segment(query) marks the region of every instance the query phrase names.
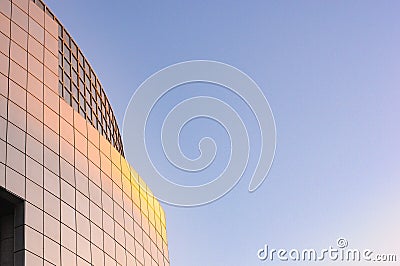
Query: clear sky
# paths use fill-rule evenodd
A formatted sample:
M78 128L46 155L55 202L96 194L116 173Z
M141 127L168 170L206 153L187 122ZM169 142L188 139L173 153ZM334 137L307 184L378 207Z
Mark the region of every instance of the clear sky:
M321 249L336 245L336 238L345 237L352 248L367 248L383 253L397 254L400 261L400 67L400 1L153 1L47 0L48 5L69 31L88 59L102 82L121 128L125 109L133 92L147 77L166 66L186 60L201 59L221 61L239 68L255 80L264 92L274 113L277 130L277 146L275 159L268 178L256 192L250 194L247 190L251 173L246 173L237 186L223 198L211 204L194 208L184 208L165 205L171 266L198 265L282 265L278 262L263 262L257 259L257 250L267 244L272 248L310 248ZM223 129L207 121L197 121L193 126L198 135L211 134L225 146ZM183 134L183 149L190 156L195 156L197 142L190 144L190 134ZM189 86L186 91L169 95L168 103L175 101L183 95L196 94L197 90ZM229 100L230 96L209 86L205 91ZM364 265L364 263L330 263L325 261L317 265ZM238 112L247 115L246 108L239 105ZM370 265L396 265L396 263L372 263ZM297 262L292 265L309 265L304 262ZM257 140L252 145L257 152ZM222 150L221 159L227 155ZM182 183L185 177L177 177Z

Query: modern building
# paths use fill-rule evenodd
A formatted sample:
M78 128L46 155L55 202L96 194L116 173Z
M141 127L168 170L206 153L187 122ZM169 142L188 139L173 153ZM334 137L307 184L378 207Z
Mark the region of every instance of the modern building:
M147 189L146 185L124 158L122 141L114 115L104 89L84 55L70 35L44 3L39 0L0 0L0 265L152 265L169 265L166 231L165 216L160 204Z

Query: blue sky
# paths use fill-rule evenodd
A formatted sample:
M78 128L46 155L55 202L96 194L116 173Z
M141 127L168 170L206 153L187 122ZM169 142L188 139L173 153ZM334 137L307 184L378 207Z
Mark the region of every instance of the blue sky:
M251 175L246 174L235 188L223 198L211 204L194 208L182 208L165 205L171 265L268 265L257 259L257 250L267 244L275 248L324 248L334 245L337 237L345 237L352 248L369 248L384 253L396 253L400 259L399 229L400 185L400 20L398 15L399 1L256 1L252 2L212 1L141 2L137 1L63 1L47 0L48 5L69 31L91 63L105 88L121 128L125 109L133 92L147 77L166 66L186 60L203 59L220 61L238 67L256 81L265 94L274 113L277 130L277 147L275 160L267 179L255 193L246 192ZM212 130L224 148L224 132L215 125L203 120ZM196 156L195 145L190 146L190 137L184 136L184 149L189 155ZM183 92L170 95L170 103L183 95L197 92L192 87ZM208 87L205 91L229 100L231 96ZM192 132L203 132L200 120ZM247 114L246 108L238 105L239 113ZM321 265L338 265L322 261ZM340 263L340 265L364 265Z

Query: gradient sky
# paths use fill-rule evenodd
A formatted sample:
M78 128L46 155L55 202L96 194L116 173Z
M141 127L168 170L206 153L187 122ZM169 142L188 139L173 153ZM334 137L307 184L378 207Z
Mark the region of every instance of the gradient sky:
M88 59L102 82L121 128L125 109L134 90L150 75L171 64L192 59L204 59L220 61L239 68L255 80L264 92L274 113L277 129L277 147L275 159L267 180L254 194L247 191L251 175L247 172L236 187L223 198L211 204L194 208L183 208L163 205L166 212L171 266L199 265L282 265L278 262L262 262L257 259L257 250L267 244L272 248L310 248L321 249L336 245L336 238L345 237L351 248L368 248L380 253L397 254L400 260L400 75L400 1L200 1L193 3L186 1L142 1L46 0L48 5L69 31ZM182 146L189 156L195 156L197 142L191 144L187 133ZM202 121L217 132L212 135L225 147L222 129L207 121ZM166 106L183 95L196 94L196 88L189 88L184 92L169 95ZM363 263L335 263L323 262L317 265L366 265ZM200 120L192 132L203 133ZM215 94L226 100L231 96L222 91ZM286 262L281 264L308 265L313 263L298 262L294 263ZM396 263L372 263L370 265L396 265ZM246 108L238 106L240 112L247 116ZM209 86L205 91L215 93Z

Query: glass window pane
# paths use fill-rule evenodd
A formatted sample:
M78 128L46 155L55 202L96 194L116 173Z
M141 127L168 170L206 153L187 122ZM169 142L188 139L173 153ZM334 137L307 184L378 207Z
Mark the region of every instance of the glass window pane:
M74 55L73 57L72 55L71 59L71 63L74 69L77 70L78 68L77 60Z
M80 78L82 78L83 80L84 76L84 72L82 66L79 66L79 74Z
M64 70L68 75L69 76L71 75L71 71L70 66L71 68L70 64L66 58L64 56L64 63L63 67L64 65Z
M78 78L77 74L75 70L72 70L72 79L75 84L78 84Z
M61 25L62 24L58 24L58 34L59 38L62 38L63 36L63 29Z
M62 83L59 82L58 90L59 96L63 97L63 87Z
M83 81L80 79L79 80L79 89L80 91L84 91L85 89Z
M59 52L62 52L63 50L63 41L60 39L58 39L58 48Z
M70 42L70 37L68 33L64 30L64 39L67 45L69 46Z
M79 112L78 105L77 101L74 99L73 98L72 105L73 109L78 112Z
M71 59L71 53L69 49L64 42L64 55L68 60L69 62Z
M73 84L72 86L72 90L73 96L76 97L74 98L78 100L78 90L75 84Z
M70 90L64 89L64 93L63 95L66 102L70 105L71 105L71 93L68 91Z
M62 68L59 67L58 70L58 74L60 82L61 81L63 81L63 72Z
M69 90L71 90L70 78L69 77L66 72L65 74L64 72L64 86Z

